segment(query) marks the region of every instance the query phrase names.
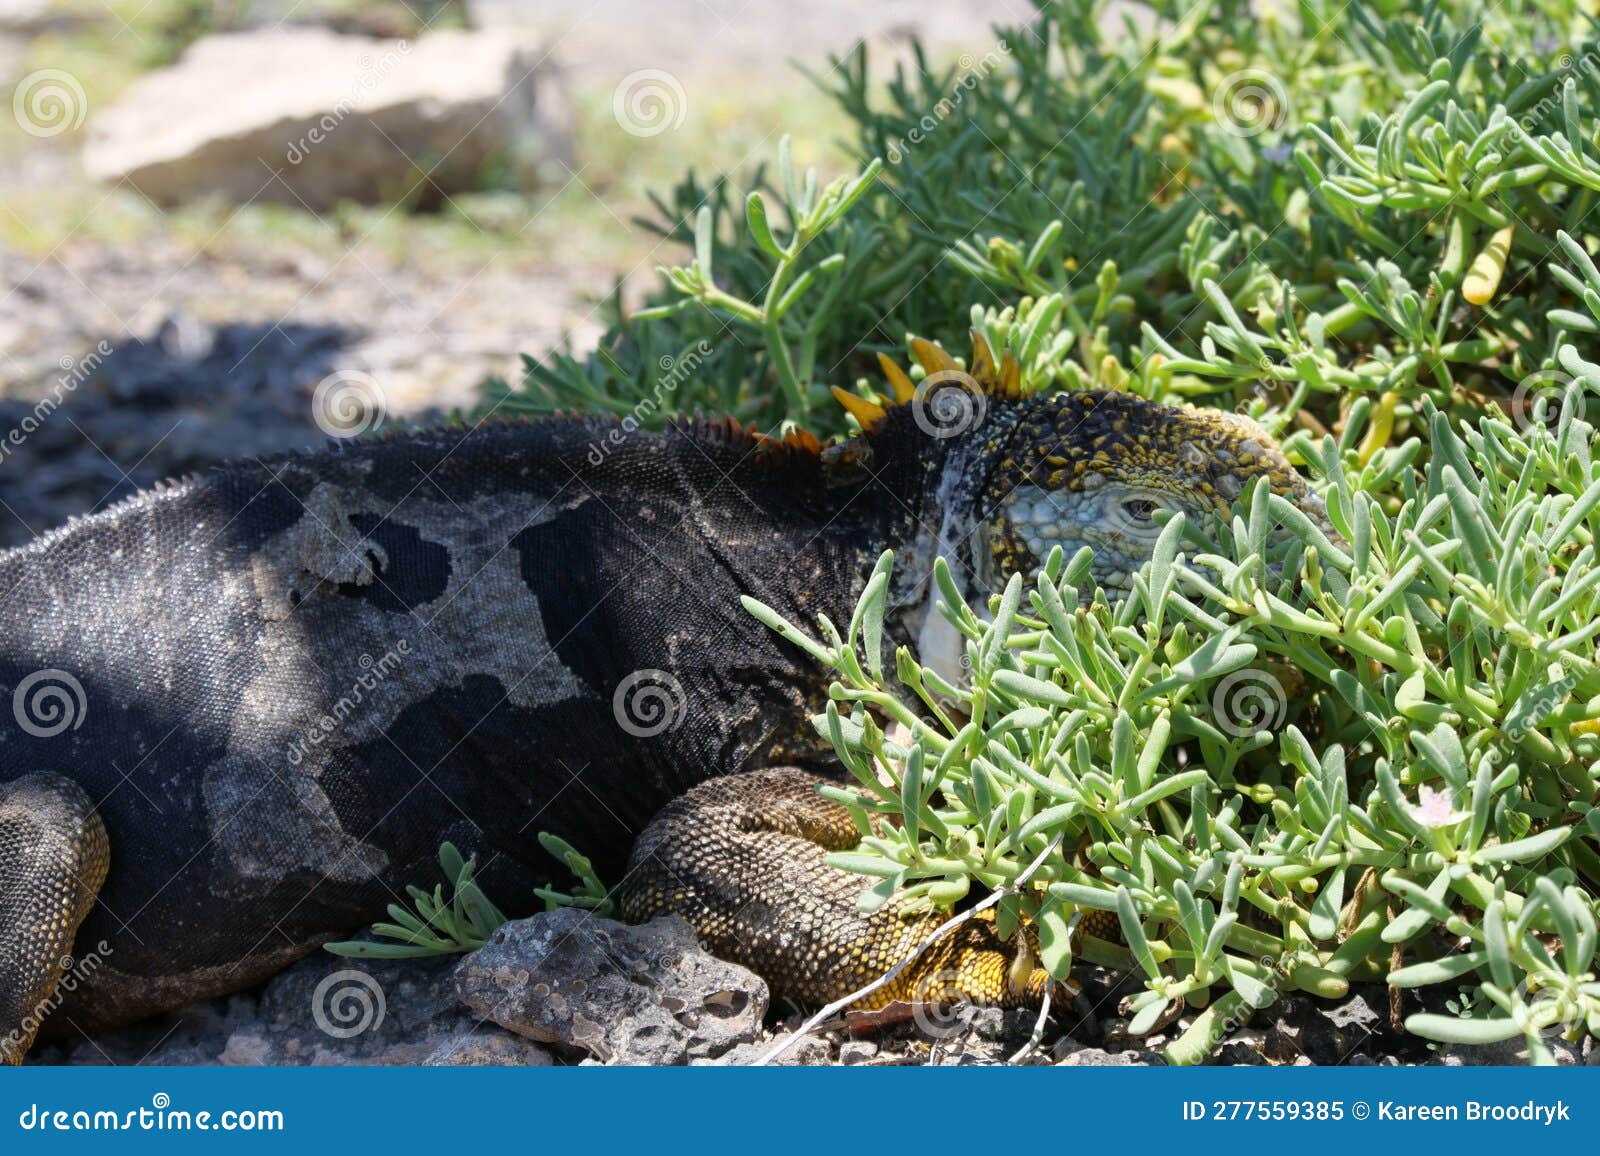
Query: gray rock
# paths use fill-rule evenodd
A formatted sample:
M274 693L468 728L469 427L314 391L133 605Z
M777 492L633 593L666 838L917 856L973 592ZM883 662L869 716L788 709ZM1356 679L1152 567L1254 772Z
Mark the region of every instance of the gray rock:
M176 64L140 79L115 105L93 116L83 160L90 177L109 181L128 180L156 202L169 203L214 194L236 202L273 201L325 209L344 199L371 202L400 198L437 202L441 195L476 187L488 165L510 170L525 184L570 159L570 114L557 76L520 36L511 33L443 31L385 42L313 28L283 28L211 35L194 44Z
M1529 1064L1529 1051L1523 1038L1519 1036L1512 1039L1486 1045L1452 1045L1440 1049L1440 1060L1443 1066L1525 1066ZM1582 1044L1574 1045L1552 1033L1545 1035L1543 1042L1559 1066L1583 1065Z
M10 31L31 32L42 26L50 15L50 0L0 0L0 31Z
M1109 1052L1096 1048L1080 1046L1067 1038L1057 1043L1050 1056L1057 1066L1163 1066L1165 1061L1154 1052L1132 1050L1119 1052Z
M773 1062L771 1066L816 1066L832 1063L832 1049L825 1039L810 1034L797 1040ZM751 1066L774 1049L793 1038L793 1033L786 1033L770 1039L736 1046L717 1059L691 1059L693 1065Z
M934 1053L926 1063L931 1066L954 1067L1000 1066L1004 1064L1003 1059L991 1053L962 1048L958 1050L942 1049ZM905 1062L924 1062L919 1059L914 1061L909 1060Z
M1203 1062L1208 1065L1235 1066L1262 1066L1269 1063L1262 1050L1262 1040L1259 1034L1241 1032L1221 1042L1216 1048Z
M1329 1022L1340 1029L1356 1029L1370 1033L1378 1030L1386 1017L1371 1006L1364 994L1355 993L1338 1005L1326 1010L1325 1015Z
M1259 1051L1267 1061L1278 1064L1292 1063L1301 1056L1308 1056L1318 1066L1336 1066L1344 1063L1355 1050L1369 1044L1382 1019L1361 994L1354 995L1334 1007L1298 993L1282 996L1263 1013L1271 1019L1270 1025L1260 1034Z
M839 1051L839 1063L845 1065L856 1065L868 1062L876 1057L879 1051L878 1045L869 1041L862 1041L852 1040L842 1044Z
M957 1022L983 1039L992 1040L1005 1040L1009 1032L1018 1027L1017 1020L1026 1020L1025 1033L1030 1030L1036 1017L1035 1013L1027 1012L1020 1017L1000 1008L965 1005L957 1013Z
M258 996L242 995L205 1003L125 1029L34 1050L29 1062L77 1064L228 1065L549 1065L555 1061L550 1052L532 1041L487 1023L461 1006L456 997L450 960L353 960L318 951L271 979Z
M758 1040L770 997L765 982L744 968L715 959L700 948L691 927L679 917L662 918L634 928L575 909L563 909L503 925L483 948L462 960L456 970L456 987L462 1001L479 1014L530 1039L583 1051L614 1064L682 1064L698 1058L717 1058L738 1045Z

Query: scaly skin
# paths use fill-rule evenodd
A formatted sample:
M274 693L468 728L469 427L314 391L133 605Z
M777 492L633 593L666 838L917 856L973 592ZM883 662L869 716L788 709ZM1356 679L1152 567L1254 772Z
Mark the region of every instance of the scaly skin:
M858 909L864 878L828 865L826 853L853 849L860 838L845 808L817 794L821 778L793 768L775 768L706 782L667 806L638 839L620 895L623 918L640 923L663 913L679 914L695 927L705 947L715 955L742 963L764 977L777 999L815 1007L864 988L902 961L948 917L944 914L907 917L895 901L868 915ZM1031 963L1032 949L1025 941L1007 942L997 937L991 911L981 913L937 941L912 966L852 1006L866 1011L895 1002L940 1003L960 998L989 1006L1015 1006L1037 1002L1050 982L1047 972Z
M431 870L444 839L477 856L490 894L525 897L552 873L533 836L549 829L583 849L611 879L654 814L701 782L778 765L834 772L805 721L826 695L827 673L742 613L738 595L753 595L793 621L845 620L881 550L898 551L889 628L898 641L939 648L927 579L934 554L948 555L977 601L1013 570L1032 571L1050 546L1097 546L1096 576L1113 587L1148 554L1155 527L1147 501L1207 514L1259 475L1316 513L1316 501L1263 432L1233 415L1160 407L1120 393L1018 399L985 393L982 420L955 436L932 436L917 404L899 406L853 441L820 454L712 423L627 435L611 422L568 420L438 430L221 470L131 500L0 558L0 686L14 694L39 671L69 674L82 690L65 726L0 727L0 943L0 1006L13 1060L31 1041L32 1009L55 1001L64 935L104 957L44 1026L105 1027L254 985L319 944L360 930ZM718 952L751 963L805 1002L835 998L891 962L917 932L904 922L865 925L852 911L859 880L824 878L821 848L848 836L800 778L740 779L673 805L641 840L628 881L630 913L686 908ZM942 955L923 961L883 997L914 994L943 971L978 999L1012 1000L1014 951L975 923ZM640 671L666 672L665 724L630 698Z

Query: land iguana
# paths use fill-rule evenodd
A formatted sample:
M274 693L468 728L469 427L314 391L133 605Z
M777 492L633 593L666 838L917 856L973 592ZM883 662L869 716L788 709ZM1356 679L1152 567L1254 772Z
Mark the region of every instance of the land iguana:
M855 908L862 880L825 864L826 851L855 842L846 814L814 790L835 764L806 723L826 695L827 673L740 608L748 594L797 623L846 618L882 550L897 551L890 632L930 655L948 645L927 576L943 554L979 603L1012 572L1035 570L1053 546L1094 548L1093 577L1114 592L1151 552L1163 507L1207 516L1259 477L1309 510L1321 505L1266 433L1249 419L1218 411L1162 406L1119 391L1021 396L1014 362L997 362L979 339L970 373L932 344L916 345L930 374L919 387L894 368L892 408L846 395L863 431L824 450L803 433L778 441L725 422L689 421L653 434L598 417L497 422L343 443L306 455L236 463L149 491L0 555L0 682L16 716L0 729L0 1033L14 1062L43 1029L90 1032L254 985L325 942L365 927L431 867L444 840L476 856L486 891L525 896L550 873L535 834L548 829L590 854L603 878L622 878L625 914L684 913L714 950L765 975L777 994L812 1003L842 996L898 959L908 931L890 908L868 917ZM919 965L955 975L943 990L993 1004L1038 996L1044 974L1012 975L1017 951L977 920ZM62 983L74 952L96 955L93 972Z

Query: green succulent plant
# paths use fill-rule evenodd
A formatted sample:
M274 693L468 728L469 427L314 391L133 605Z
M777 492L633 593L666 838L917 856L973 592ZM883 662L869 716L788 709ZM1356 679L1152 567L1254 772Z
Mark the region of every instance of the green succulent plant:
M750 609L838 672L831 705L817 723L855 779L834 793L859 815L865 841L839 864L862 872L868 904L899 891L937 909L1009 883L1055 839L1061 848L1001 909L1002 921L1034 920L1046 962L1058 976L1085 958L1143 976L1129 1030L1147 1032L1181 1004L1196 1014L1167 1057L1193 1063L1247 1015L1289 989L1334 997L1362 979L1408 993L1406 1029L1447 1044L1525 1038L1534 1060L1549 1060L1548 1036L1600 1031L1596 909L1600 886L1600 472L1595 465L1600 319L1600 32L1578 4L1430 3L1154 3L1155 21L1113 28L1106 2L1058 0L949 66L921 54L882 83L859 50L821 79L853 121L860 171L826 182L779 157L776 179L688 181L658 201L655 228L692 252L635 313L612 301L610 328L595 353L530 362L525 382L491 392L482 411L587 408L653 425L693 409L729 413L772 433L797 424L824 436L849 432L852 419L824 401L830 385L871 394L876 353L898 353L913 334L962 349L972 328L1020 362L1025 390L1108 388L1249 412L1279 436L1328 502L1332 536L1260 488L1215 526L1172 523L1128 599L1112 604L1089 587L1087 558L1053 558L1033 586L1015 579L984 606L968 606L945 581L946 614L967 639L971 681L951 686L905 651L882 669L880 580L847 626L783 623L757 604ZM1115 940L1076 934L1074 912L1114 913ZM899 816L887 833L871 834L869 812Z

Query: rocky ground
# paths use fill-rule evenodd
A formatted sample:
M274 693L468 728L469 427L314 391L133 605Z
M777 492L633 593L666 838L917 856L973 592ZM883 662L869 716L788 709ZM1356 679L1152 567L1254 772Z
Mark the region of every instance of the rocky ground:
M837 1020L797 1037L805 1018L798 1010L775 1007L761 978L700 951L687 924L672 916L635 928L569 908L507 924L481 950L461 958L392 961L356 960L318 952L278 975L259 991L205 1003L133 1028L37 1047L28 1062L52 1064L588 1064L747 1065L785 1047L773 1063L871 1065L1147 1065L1164 1063L1161 1050L1190 1023L1187 1014L1148 1039L1130 1040L1117 1005L1133 989L1099 968L1079 968L1080 997L1051 1017L1034 1043L1037 1013L967 1007L915 1009L892 1025L869 1030ZM1489 1048L1435 1048L1389 1029L1386 990L1363 984L1338 1003L1287 993L1232 1034L1208 1063L1257 1065L1462 1065L1527 1063L1521 1040ZM1575 1047L1553 1037L1547 1041L1560 1063L1600 1065L1600 1051L1592 1038Z

